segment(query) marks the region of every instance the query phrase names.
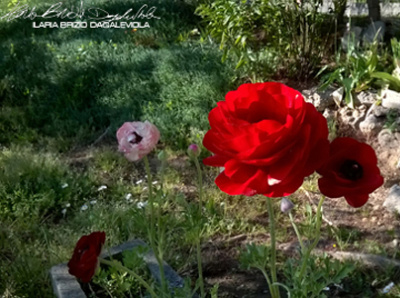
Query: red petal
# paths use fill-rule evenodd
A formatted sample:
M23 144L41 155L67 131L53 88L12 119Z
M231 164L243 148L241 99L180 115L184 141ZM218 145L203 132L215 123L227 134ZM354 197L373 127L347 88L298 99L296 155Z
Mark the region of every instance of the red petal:
M345 198L349 205L355 208L357 208L362 207L368 200L369 196L368 194L364 194L362 195L357 195L345 196Z

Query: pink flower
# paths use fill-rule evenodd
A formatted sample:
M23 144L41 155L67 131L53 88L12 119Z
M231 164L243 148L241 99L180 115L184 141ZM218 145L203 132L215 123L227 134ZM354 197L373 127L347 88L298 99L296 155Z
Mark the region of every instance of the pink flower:
M118 129L117 133L117 137L119 145L119 151L124 153L126 158L131 161L135 161L139 160L149 153L155 147L158 142L160 137L160 133L156 126L147 121L143 122L126 122Z

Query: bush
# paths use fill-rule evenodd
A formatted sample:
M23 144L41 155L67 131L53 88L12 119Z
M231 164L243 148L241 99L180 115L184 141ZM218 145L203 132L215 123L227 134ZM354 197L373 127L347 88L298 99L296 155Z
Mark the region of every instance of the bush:
M28 219L34 222L40 221L47 217L52 219L56 219L62 216L61 211L68 202L72 206L76 205L83 197L90 197L93 190L92 184L88 178L77 174L71 174L71 170L55 157L50 155L36 154L31 149L19 150L14 148L11 150L6 150L1 153L0 158L0 179L1 183L0 188L0 218L5 219ZM69 187L62 187L66 183Z
M211 3L201 3L197 9L197 13L204 18L207 33L220 44L220 48L224 51L224 58L231 54L238 59L237 68L244 66L249 77L254 81L270 77L272 73L278 71L285 75L307 78L316 70L323 56L331 48L327 40L332 39L330 35L334 28L335 14L322 14L317 11L323 3L317 0L298 1L278 0L272 0L268 1L256 0L241 1L237 0L218 0Z

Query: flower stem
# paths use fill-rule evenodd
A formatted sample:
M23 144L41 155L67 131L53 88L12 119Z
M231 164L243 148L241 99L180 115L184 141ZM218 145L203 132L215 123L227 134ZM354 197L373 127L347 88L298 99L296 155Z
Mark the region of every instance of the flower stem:
M270 288L271 296L274 298L280 298L279 290L277 286L275 284L277 283L276 264L276 242L275 225L274 212L272 203L272 199L269 197L267 197L267 203L269 218L270 233L271 241L271 260L270 265L271 269L271 273L272 285L271 283Z
M150 211L150 239L150 245L157 260L159 266L161 282L162 289L165 294L168 290L167 288L165 276L164 267L162 256L162 249L160 246L156 247L155 238L155 218L154 201L152 185L152 177L150 169L149 162L147 156L142 159L144 159L145 167L148 180L149 197ZM161 216L159 211L157 214L158 219L158 223L160 223L160 218Z
M201 247L202 222L202 204L203 188L202 173L200 165L197 157L193 158L196 166L198 177L199 204L199 218L198 216L200 227L197 228L199 228L199 232L198 237L196 243L197 258L198 268L199 281L200 287L201 297L205 298L205 290L203 274L202 268Z
M194 158L194 160L196 167L198 176L198 180L199 198L199 204L200 212L202 212L202 204L203 188L202 171L199 162L197 158Z
M289 210L289 217L292 225L294 229L300 245L302 254L304 253L304 245L300 234L298 229L291 212Z
M272 285L269 277L265 269L266 268L264 268L260 266L261 267L257 267L262 273L264 276L264 277L266 280L271 293L271 297L273 295L272 290Z
M302 280L304 276L308 261L310 255L312 251L317 245L319 241L321 233L322 216L321 209L322 211L322 206L325 199L325 196L321 196L317 209L316 218L317 216L316 229L316 236L313 242L307 249L303 257L302 265L300 270L299 279Z
M104 264L108 265L117 269L120 271L129 273L130 274L144 287L145 287L152 297L156 298L157 296L156 294L149 284L135 272L127 268L120 263L119 262L111 261L100 258L99 257L99 261Z

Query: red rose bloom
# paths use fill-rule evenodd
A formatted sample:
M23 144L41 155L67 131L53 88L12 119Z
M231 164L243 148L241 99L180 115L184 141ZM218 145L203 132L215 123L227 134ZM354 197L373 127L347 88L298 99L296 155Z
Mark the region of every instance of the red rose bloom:
M71 259L68 263L69 271L70 274L75 276L85 283L90 282L97 268L98 264L98 257L105 242L105 232L94 232L90 234L82 236L79 240L74 250L73 255Z
M330 198L336 198L344 196L347 202L353 207L361 207L368 201L369 194L382 185L384 181L377 166L377 158L373 148L364 143L361 143L351 138L337 138L330 144L330 156L327 161L317 172L322 175L318 182L321 193Z
M211 128L206 134L203 141L204 146L215 154L202 162L207 165L225 168L215 180L218 187L223 191L231 195L243 194L249 196L260 194L270 197L286 196L297 190L302 184L305 177L313 173L323 162L327 158L329 149L327 121L311 104L305 102L301 93L280 83L270 83L243 84L235 91L228 92L224 101L217 102L217 106L209 113L209 120Z

